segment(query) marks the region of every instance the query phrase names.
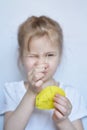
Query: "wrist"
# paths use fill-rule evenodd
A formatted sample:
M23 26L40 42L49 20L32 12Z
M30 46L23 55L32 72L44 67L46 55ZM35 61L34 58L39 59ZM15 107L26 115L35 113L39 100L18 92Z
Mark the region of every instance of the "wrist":
M64 118L66 119L59 121L61 122L56 123L57 126L59 130L76 130L76 129L73 125L71 121L70 122L69 118Z
M26 95L27 98L32 107L35 107L35 104L36 94L31 91L27 90Z
M33 90L28 89L26 93L29 97L29 99L35 100L37 94L32 91Z

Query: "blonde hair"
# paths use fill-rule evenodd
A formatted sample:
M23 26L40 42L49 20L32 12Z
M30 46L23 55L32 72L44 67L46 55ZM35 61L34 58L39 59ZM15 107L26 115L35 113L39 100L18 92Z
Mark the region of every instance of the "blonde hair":
M20 57L21 56L23 55L24 47L26 44L26 48L29 49L29 44L31 39L35 36L41 36L48 35L48 36L53 43L56 43L54 42L58 43L59 50L60 54L62 54L63 46L63 35L62 30L58 22L57 22L50 18L46 16L42 16L38 17L34 16L32 16L28 18L25 22L20 25L18 32L18 41L20 53Z

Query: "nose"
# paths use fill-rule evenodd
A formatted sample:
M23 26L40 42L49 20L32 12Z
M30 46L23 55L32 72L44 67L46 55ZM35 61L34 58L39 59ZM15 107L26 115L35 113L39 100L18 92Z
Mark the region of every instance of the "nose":
M49 65L48 61L47 61L46 57L38 57L37 61L35 62L35 66L42 66L43 69L44 67L44 71L48 71Z
M38 58L37 63L38 65L45 64L47 65L48 64L47 59L48 58L42 56Z
M40 57L38 61L38 63L43 64L41 63L46 63L46 61L44 57Z

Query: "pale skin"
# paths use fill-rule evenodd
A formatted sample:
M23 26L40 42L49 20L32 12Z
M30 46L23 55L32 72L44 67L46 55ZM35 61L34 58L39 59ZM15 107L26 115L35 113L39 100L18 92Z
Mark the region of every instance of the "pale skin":
M53 76L57 68L59 63L60 57L58 49L58 45L57 43L53 44L46 35L44 36L39 38L35 37L32 39L29 45L30 49L29 52L24 51L24 54L22 58L22 62L27 75L27 82L25 83L25 87L27 90L22 100L18 106L15 111L7 112L5 115L5 117L4 130L24 130L32 114L35 107L35 98L38 93L39 92L45 87L48 85L55 85L57 84L55 80L54 81ZM57 94L54 98L54 105L55 107L53 115L53 119L55 122L56 127L57 125L58 130L83 130L83 128L82 121L79 119L72 122L69 120L68 116L70 115L72 108L72 106L68 98L66 97L61 96Z

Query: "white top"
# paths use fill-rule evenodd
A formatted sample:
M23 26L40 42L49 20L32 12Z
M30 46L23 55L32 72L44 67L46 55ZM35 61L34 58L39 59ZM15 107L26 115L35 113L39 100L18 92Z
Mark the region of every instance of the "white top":
M26 90L24 85L24 81L19 81L21 82L6 83L4 88L4 92L5 96L3 104L2 105L1 103L2 107L0 111L0 114L3 114L8 111L11 111L15 110L18 105L22 99L23 97L26 92ZM32 115L30 120L25 129L26 130L45 130L43 129L48 130L56 130L56 128L54 122L53 123L52 117L53 109L51 110L40 110L35 108L35 109ZM66 95L71 102L73 107L72 110L72 111L69 117L70 120L73 121L84 117L87 116L87 109L84 101L82 97L83 96L80 96L75 88L67 86L61 85L59 86L65 91Z

